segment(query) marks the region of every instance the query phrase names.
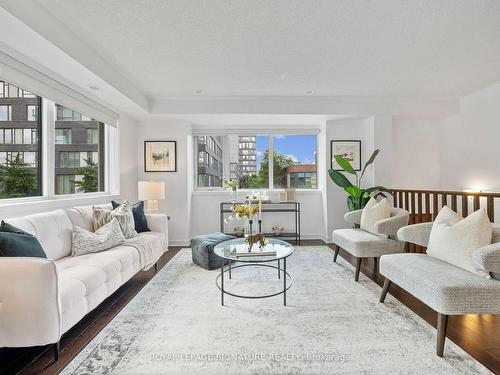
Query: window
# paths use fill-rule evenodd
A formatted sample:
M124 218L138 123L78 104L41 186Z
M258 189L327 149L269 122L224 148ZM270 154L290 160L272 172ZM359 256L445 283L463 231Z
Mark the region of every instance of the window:
M4 129L4 143L6 144L10 144L14 143L12 142L13 136L12 138L13 130L14 129Z
M104 123L99 122L61 105L56 104L55 139L55 155L56 159L55 172L55 194L68 194L104 191ZM69 126L67 121L74 121Z
M56 120L59 121L95 121L92 119L84 115L79 112L73 110L58 104L56 104Z
M235 135L231 134L224 137L207 135L195 137L195 148L197 155L196 176L195 180L198 188L221 187L223 177L238 180L238 188L244 189L292 188L307 189L317 189L316 158L317 136L309 134L301 135ZM270 155L274 161L270 164Z
M71 129L55 129L55 144L71 144Z
M12 119L12 106L10 105L0 105L0 121L11 121Z
M33 105L27 105L27 121L36 121L37 117L37 106Z
M15 198L42 195L41 187L42 175L40 165L41 145L38 141L38 135L42 126L38 114L42 99L21 88L0 80L0 121L4 121L0 128L0 198Z
M222 145L223 139L219 136L203 136L201 137L197 137L198 152L197 163L197 172L198 170L197 185L200 187L222 187L222 181L223 172L222 167Z
M55 193L60 195L61 194L69 194L74 193L75 189L74 190L75 175L59 175L57 176L56 177L56 189Z
M92 129L86 129L87 135L87 144L98 144L99 138L99 136L98 129L94 128L90 128Z
M109 134L112 140L115 135L113 130L107 131L105 124L72 109L35 95L28 91L4 81L0 81L0 198L17 198L44 195L83 193L104 191L105 187L104 167L105 163L105 134ZM52 170L47 170L42 160L42 144L48 144L49 152L54 152L55 162ZM48 188L53 190L42 192L42 183L45 179L53 179L55 184L47 184ZM54 115L49 116L44 111L49 106L54 108Z
M284 136L273 136L274 158L273 162L274 166L274 188L317 188L316 169L316 157L317 139L316 135L288 135Z

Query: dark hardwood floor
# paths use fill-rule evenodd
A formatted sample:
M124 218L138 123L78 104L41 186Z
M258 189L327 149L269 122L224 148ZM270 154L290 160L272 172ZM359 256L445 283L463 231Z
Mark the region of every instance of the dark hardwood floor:
M6 349L0 349L0 374L57 374L113 319L155 275L154 270L140 272L130 280L63 336L61 340L61 354L58 362L53 363L53 353L51 348L45 347ZM448 334L447 339L454 342L496 374L500 374L500 316L490 315L451 316L448 325ZM436 328L437 314L421 302L393 284L390 288L389 293L398 299L430 324ZM363 260L361 272L381 286L384 282L383 277L374 272L374 263L372 259ZM169 251L160 259L158 267L160 270L182 247L171 247ZM303 240L301 245L324 245L324 241L316 240ZM342 249L339 255L354 265L354 259Z
M481 315L450 316L448 321L447 336L447 341L451 339L456 344L496 374L500 374L500 315L494 315L484 314ZM437 313L426 305L393 283L392 283L389 290L389 293L408 307L436 329L437 323ZM363 259L361 272L382 287L385 278L379 274L374 272L375 267L373 257L369 259ZM354 258L348 253L341 249L339 255L354 265ZM445 347L444 357L447 353L446 346Z
M55 364L52 347L10 348L0 348L0 375L19 374L23 375L34 374L57 374L114 318L155 275L154 268L137 274L103 302L64 335L61 339L61 350L59 359ZM158 271L174 257L182 247L170 247L169 251L162 256L158 263Z

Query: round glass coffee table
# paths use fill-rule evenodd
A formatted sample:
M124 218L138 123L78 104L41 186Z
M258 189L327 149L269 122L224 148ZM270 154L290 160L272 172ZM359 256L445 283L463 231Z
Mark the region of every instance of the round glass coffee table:
M293 283L293 279L286 270L286 260L294 251L293 246L284 241L273 238L265 238L266 245L260 249L258 243L253 245L251 253L247 253L249 247L244 238L239 238L223 242L215 246L214 251L216 255L224 260L229 261L226 270L222 262L220 274L216 277L216 284L221 292L221 304L224 305L224 294L230 295L234 297L252 299L267 298L283 294L283 300L285 306L286 304L286 293ZM230 292L224 288L224 274L227 272L230 280L232 276L231 270L242 267L267 267L276 269L278 279L283 279L283 288L274 293L258 295L243 295ZM233 262L243 263L236 265L232 265ZM277 265L267 263L277 262Z

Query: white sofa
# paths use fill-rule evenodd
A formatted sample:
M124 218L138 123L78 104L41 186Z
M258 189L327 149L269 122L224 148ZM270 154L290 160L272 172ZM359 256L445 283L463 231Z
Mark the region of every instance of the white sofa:
M71 256L71 233L73 224L90 230L91 226L90 217L81 212L90 212L91 206L32 215L4 220L8 223L36 236L47 255L47 259L19 257L0 257L0 347L22 347L55 344L56 361L58 357L59 343L61 336L132 277L141 270L139 250L125 243L106 251L74 257ZM148 226L151 231L138 234L150 241L160 241L165 248L154 254L157 261L168 248L168 217L162 214L146 214Z

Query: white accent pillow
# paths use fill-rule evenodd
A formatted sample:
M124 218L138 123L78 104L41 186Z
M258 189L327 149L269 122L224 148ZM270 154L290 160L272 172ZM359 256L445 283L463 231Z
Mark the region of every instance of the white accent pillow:
M124 242L125 238L116 217L101 227L93 233L77 226L73 224L72 237L72 256L76 256L103 251L116 246Z
M364 208L361 215L360 228L371 233L383 236L387 238L387 235L379 233L375 229L375 225L378 221L389 218L391 215L391 211L392 207L386 197L379 202L374 198L370 198L370 199Z
M444 206L439 212L433 224L426 253L431 256L461 268L488 278L490 277L489 273L478 268L474 265L472 258L472 253L476 250L492 243L492 226L489 220L486 210L483 208L471 214L464 219L461 215Z

